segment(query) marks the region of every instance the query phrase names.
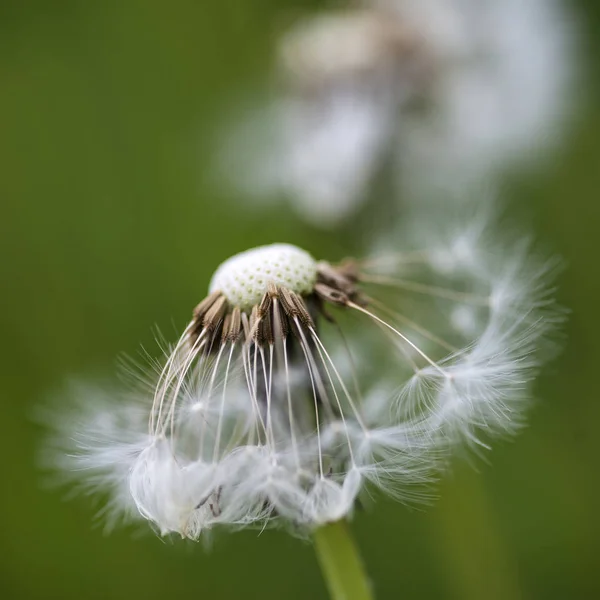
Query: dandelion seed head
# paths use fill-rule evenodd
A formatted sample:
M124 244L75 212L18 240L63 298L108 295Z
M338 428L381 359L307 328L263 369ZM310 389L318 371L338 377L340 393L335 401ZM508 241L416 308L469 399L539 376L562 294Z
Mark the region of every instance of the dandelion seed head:
M207 295L194 309L192 319L153 373L153 384L132 395L117 391L107 396L86 389L71 416L54 419L53 451L45 456L89 492L104 490L111 495L109 509L114 519L147 520L164 536L172 533L195 539L216 528L283 526L298 533L351 514L359 496L378 488L405 502L420 499L456 446L483 447L492 437L514 433L523 424L530 382L542 362L538 350L556 322L546 284L547 268L528 261L526 244L496 247L485 227L475 222L448 224L429 247L362 260L317 261L302 249L282 244L257 248L232 257L216 270ZM474 260L460 261L459 269L439 269L436 256L466 244ZM408 242L420 227L412 227L399 238Z
M268 283L282 286L298 294L307 294L311 291L317 276L316 261L306 252L290 244L272 244L243 252L228 259L216 269L209 286L209 294L219 289L231 305L247 309L259 303L266 292Z
M289 85L301 92L322 95L324 90L345 83L353 85L358 81L366 82L392 74L394 83L404 87L404 92L408 97L411 84L411 67L415 70L418 57L416 37L410 28L403 27L401 22L382 12L363 7L353 10L325 13L316 18L308 18L300 21L281 38L279 49L279 65Z

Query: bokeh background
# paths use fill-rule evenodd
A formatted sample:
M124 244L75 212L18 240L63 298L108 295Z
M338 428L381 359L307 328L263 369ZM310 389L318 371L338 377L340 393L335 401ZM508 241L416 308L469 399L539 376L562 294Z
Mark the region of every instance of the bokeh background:
M334 259L361 249L361 230L350 226L332 236L302 223L283 205L241 215L230 200L206 178L216 124L244 86L265 75L282 12L318 7L319 1L265 0L104 0L100 2L3 0L0 6L0 359L1 394L0 593L4 599L81 598L152 599L165 598L326 598L325 589L310 545L275 531L238 533L216 538L209 552L200 544L166 541L125 529L106 536L94 522L95 508L86 497L66 502L64 491L48 489L36 464L44 429L33 421L34 406L62 390L69 378L105 376L113 371L117 353L135 354L141 342L151 346L154 324L172 338L204 293L213 267L232 253L264 242L289 241ZM573 6L580 15L582 87L572 93L582 100L570 133L549 165L535 173L505 181L504 193L510 212L535 230L547 248L565 257L567 267L560 281L560 300L572 310L565 352L540 377L529 428L513 442L500 444L476 468L459 460L441 486L439 499L430 509L411 510L379 497L373 509L356 515L353 526L380 599L415 598L485 600L600 598L599 440L600 288L600 3L590 0Z

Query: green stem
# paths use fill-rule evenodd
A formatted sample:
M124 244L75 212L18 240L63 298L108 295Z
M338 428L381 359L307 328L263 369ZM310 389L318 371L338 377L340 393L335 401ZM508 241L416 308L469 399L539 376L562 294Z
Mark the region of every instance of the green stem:
M346 521L341 521L328 524L314 531L314 541L318 560L332 600L372 600L373 596L370 584L356 545L351 535Z

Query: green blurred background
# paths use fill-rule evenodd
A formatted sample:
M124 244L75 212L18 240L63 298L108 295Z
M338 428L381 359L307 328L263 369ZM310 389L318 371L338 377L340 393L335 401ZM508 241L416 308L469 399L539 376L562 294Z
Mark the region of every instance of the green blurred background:
M309 228L282 207L238 215L229 199L205 182L216 124L244 87L266 74L282 9L306 9L320 2L277 0L2 1L0 8L0 272L1 397L0 590L3 598L211 598L326 598L325 589L310 545L277 532L244 532L219 537L208 553L201 544L163 542L153 535L137 536L127 529L106 536L93 523L95 509L86 497L66 502L63 492L45 489L36 462L43 431L31 419L33 407L73 377L111 374L118 352L136 353L140 342L151 344L153 323L172 336L204 293L213 266L232 253L262 243L287 240L334 259L361 249L360 233L349 228L333 236ZM600 598L599 439L600 289L600 102L600 5L591 0L576 4L581 17L585 95L574 128L551 164L538 174L505 183L506 196L516 217L535 227L544 244L565 257L568 267L561 279L560 300L572 310L565 351L538 382L540 401L531 412L530 427L512 443L498 444L477 469L459 460L440 488L440 499L429 510L413 511L380 497L372 510L357 515L353 525L379 598L502 599Z

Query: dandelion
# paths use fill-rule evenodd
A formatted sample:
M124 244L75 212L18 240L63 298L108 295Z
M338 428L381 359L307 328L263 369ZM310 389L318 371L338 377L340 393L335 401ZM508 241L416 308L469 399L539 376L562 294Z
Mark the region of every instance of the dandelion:
M180 338L154 370L155 376L132 398L121 394L111 400L96 395L84 399L85 410L55 418L58 445L63 448L58 465L90 489L111 492L110 514L147 519L161 534L176 533L194 540L217 526L237 527L282 525L300 534L351 515L359 499L379 488L406 502L419 499L452 448L462 443L482 449L493 436L515 432L523 422L528 384L542 360L539 347L556 322L546 281L551 266L531 265L526 243L500 255L489 243L489 232L475 223L425 248L338 263L318 261L299 247L280 243L248 250L225 261L214 273L206 298L199 303Z
M322 227L331 227L355 214L370 196L375 181L383 175L401 192L395 197L420 202L423 192L445 192L449 183L460 185L483 181L496 182L506 170L532 165L561 139L570 110L570 91L575 90L573 18L560 0L535 0L525 3L515 0L360 0L343 9L333 9L300 19L280 36L277 48L277 85L275 97L243 116L242 123L232 128L219 160L223 178L257 201L288 199L301 216Z

